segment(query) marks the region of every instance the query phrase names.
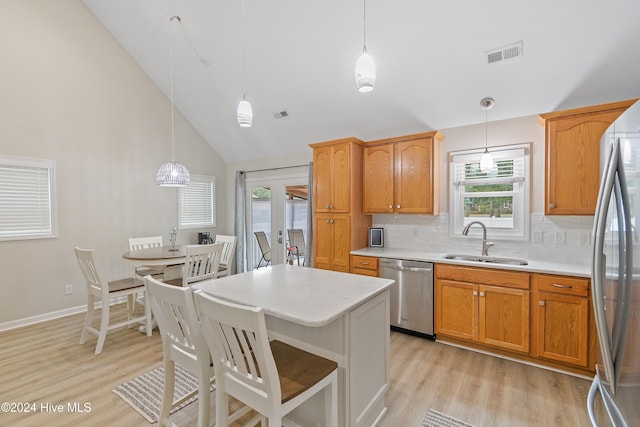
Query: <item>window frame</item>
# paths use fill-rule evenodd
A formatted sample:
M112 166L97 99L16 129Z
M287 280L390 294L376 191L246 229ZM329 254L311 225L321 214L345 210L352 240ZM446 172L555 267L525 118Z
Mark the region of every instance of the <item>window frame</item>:
M187 229L210 228L216 227L217 217L216 210L217 206L216 201L216 193L215 176L199 175L195 175L191 174L190 183L188 187L179 188L178 195L178 229ZM193 192L196 186L201 184L209 184L210 194L210 198L206 200L202 200L203 205L198 208L205 211L204 216L208 213L210 213L210 221L192 222L184 222L184 211L189 207L183 207L187 193ZM206 209L205 204L209 204L209 210L207 213Z
M11 225L19 225L19 223L10 221L25 217L24 204L20 214L9 212L4 219L9 226L4 229L0 229L0 241L9 241L24 240L57 238L57 212L56 189L56 164L55 160L22 157L0 156L0 168L20 168L25 172L31 171L36 174L40 174L35 170L40 170L44 169L47 173L46 185L38 184L37 190L44 190L46 186L48 201L47 208L32 208L32 214L42 215L43 210L48 210L48 227L35 228L31 230L24 229L11 233L9 229ZM20 176L16 175L12 177L14 182L20 183ZM0 202L5 195L1 194L5 191L0 187ZM23 184L29 184L25 181L22 181ZM1 187L5 183L0 182ZM30 176L33 180L34 175ZM17 189L14 185L13 190ZM28 177L22 177L26 180ZM35 203L39 200L33 200Z
M522 177L517 176L510 179L516 189L502 192L486 192L486 197L490 197L509 192L512 197L512 208L513 228L495 227L479 218L473 220L480 220L486 225L489 238L497 238L507 240L529 240L530 220L530 205L531 183L530 171L531 153L531 143L522 143L489 148L489 152L494 156L494 163L499 160L522 158ZM465 225L464 208L464 198L471 194L475 196L484 193L464 192L464 184L457 181L456 172L456 164L462 163L466 164L478 162L485 149L472 149L449 152L449 178L450 184L449 211L450 237L462 237L462 231ZM471 227L469 235L481 236L482 231L480 227ZM502 182L502 178L487 178L486 181L497 183L496 181Z

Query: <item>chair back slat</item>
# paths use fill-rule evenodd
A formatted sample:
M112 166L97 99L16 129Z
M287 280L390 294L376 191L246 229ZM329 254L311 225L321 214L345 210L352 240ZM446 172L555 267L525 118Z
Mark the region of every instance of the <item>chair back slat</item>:
M263 309L255 307L249 307L231 303L217 299L200 291L194 292L196 307L206 342L213 357L214 365L224 374L225 390L241 400L248 394L258 395L252 397L266 405L270 402L281 402L281 394L278 374L269 343ZM220 374L217 372L217 380L220 381Z
M159 247L163 246L163 240L162 236L154 236L150 237L130 238L128 240L129 246L129 250L132 251L150 248L153 247Z
M213 279L217 277L221 255L224 243L215 243L217 244L199 245L191 245L186 247L186 259L183 274L183 286L189 286L191 283L207 279Z
M84 276L87 287L87 292L92 293L108 294L108 286L105 286L102 281L93 257L94 249L83 249L76 246L75 251L76 257L80 268Z
M235 249L237 242L237 236L220 235L216 235L215 239L215 243L224 243L224 245L221 256L220 261L220 266L229 268L232 262L235 253Z

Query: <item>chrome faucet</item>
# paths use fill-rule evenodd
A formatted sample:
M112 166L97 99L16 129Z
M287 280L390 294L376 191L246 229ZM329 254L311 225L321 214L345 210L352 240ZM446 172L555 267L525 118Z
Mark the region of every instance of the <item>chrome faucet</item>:
M490 247L494 247L496 245L492 242L487 242L487 230L485 224L479 221L473 221L465 226L462 232L463 235L468 235L469 230L472 225L477 224L481 226L483 230L483 239L482 256L488 256L488 251Z

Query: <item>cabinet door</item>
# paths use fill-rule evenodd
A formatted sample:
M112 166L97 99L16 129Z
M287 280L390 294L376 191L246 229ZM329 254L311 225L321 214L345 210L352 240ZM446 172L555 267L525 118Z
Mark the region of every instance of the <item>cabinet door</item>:
M594 215L600 180L600 139L607 128L626 108L625 108L569 116L549 120L546 124L546 172L545 215Z
M432 138L420 138L403 142L397 142L396 147L396 165L395 188L396 211L400 213L433 213L433 191L432 144Z
M336 271L345 272L349 272L350 270L351 232L350 223L351 222L349 216L341 216L333 215L331 221L333 237L333 251L332 269Z
M350 163L350 144L345 143L338 145L332 147L332 183L331 190L332 194L331 205L331 212L349 213L350 209L351 196Z
M477 341L478 337L478 315L477 286L472 284L448 280L438 279L436 282L436 332L453 337L469 340Z
M536 356L586 367L588 358L588 298L571 296L548 292L538 292L536 311Z
M528 290L479 285L479 304L480 326L479 341L485 344L510 350L529 353L530 293Z
M333 251L334 241L333 232L334 228L330 222L331 215L319 214L314 217L314 239L313 243L314 247L314 267L317 268L330 270L333 269Z
M313 188L314 204L313 208L315 212L330 212L330 208L332 201L332 178L331 161L332 147L326 146L327 147L315 148L313 151Z
M364 213L388 213L394 211L394 144L384 144L386 145L370 146L366 147L364 153L364 168L363 172L364 194Z

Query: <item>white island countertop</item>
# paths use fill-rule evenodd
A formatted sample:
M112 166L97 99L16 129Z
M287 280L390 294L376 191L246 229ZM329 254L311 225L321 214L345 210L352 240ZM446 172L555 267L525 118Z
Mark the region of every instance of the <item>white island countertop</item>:
M572 265L559 262L547 261L527 260L528 265L519 265L496 263L490 263L445 259L446 253L438 253L432 252L398 248L365 248L357 250L351 251L351 255L359 255L383 258L389 258L421 261L479 267L542 273L587 277L591 277L591 270L589 265ZM469 255L479 255L477 253Z
M324 326L389 288L394 281L389 279L378 278L311 268L281 264L212 280L206 280L193 285L193 289L200 289L208 294L227 301L263 308L266 314L302 325L314 327Z

